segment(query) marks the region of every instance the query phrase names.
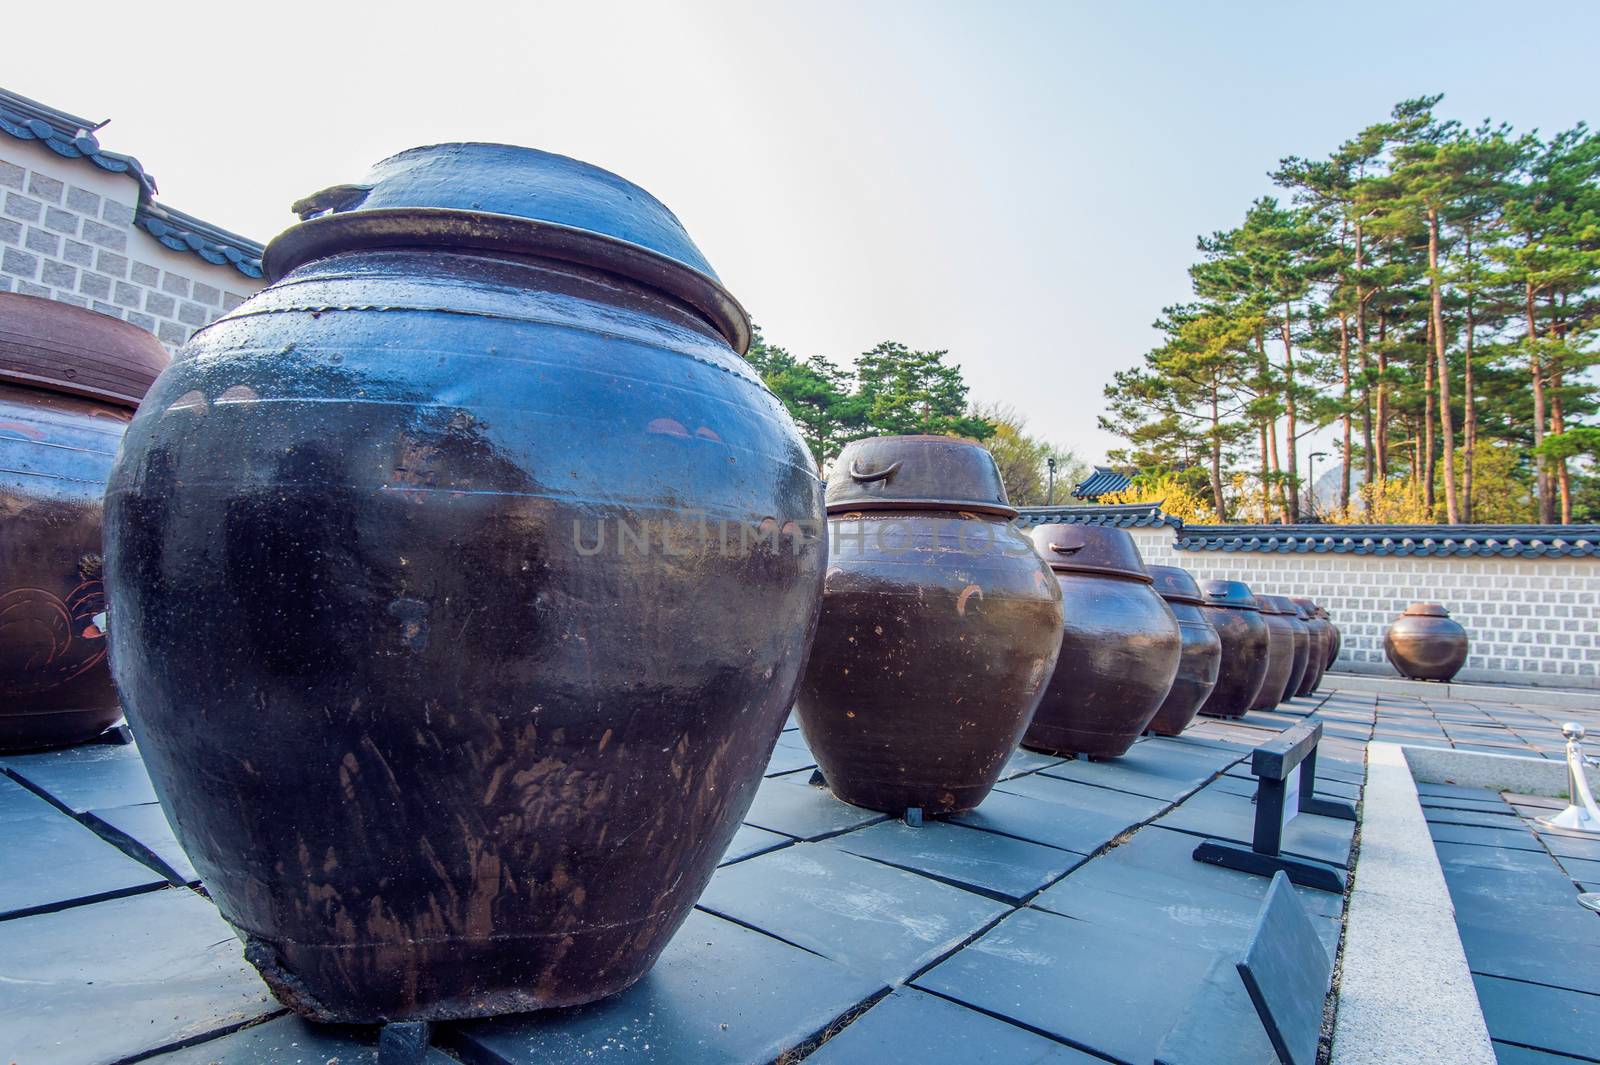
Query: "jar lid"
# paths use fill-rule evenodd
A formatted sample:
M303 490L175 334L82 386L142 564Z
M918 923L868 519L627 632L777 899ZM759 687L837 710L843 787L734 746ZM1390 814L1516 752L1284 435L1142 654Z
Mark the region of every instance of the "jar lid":
M473 247L559 259L619 275L675 296L703 314L741 355L748 349L751 333L747 314L727 291L674 214L642 188L604 169L564 156L520 146L484 143L448 143L410 149L378 162L360 183L331 186L295 202L292 208L302 220L269 243L263 259L265 275L274 283L303 263L338 252L383 247Z
M0 380L135 408L171 358L155 335L129 322L50 299L0 291Z
M829 513L865 510L943 510L966 511L1012 517L1018 513L1009 503L999 471L991 454L975 441L953 437L930 435L872 437L848 443L834 462L827 480L825 500Z
M1450 617L1449 611L1442 605L1437 603L1413 603L1406 608L1403 614L1408 616Z
M1257 599L1262 605L1261 609L1263 613L1298 617L1301 613L1289 597L1278 595L1257 595Z
M1034 527L1030 534L1036 550L1055 572L1075 572L1114 576L1152 583L1152 576L1145 566L1132 537L1124 530L1110 526L1067 524L1051 524Z
M1194 577L1184 568L1172 566L1152 566L1146 567L1155 589L1167 601L1200 604L1204 602L1199 586Z
M1211 579L1201 582L1200 586L1205 605L1235 609L1258 611L1263 608L1246 583L1240 581Z

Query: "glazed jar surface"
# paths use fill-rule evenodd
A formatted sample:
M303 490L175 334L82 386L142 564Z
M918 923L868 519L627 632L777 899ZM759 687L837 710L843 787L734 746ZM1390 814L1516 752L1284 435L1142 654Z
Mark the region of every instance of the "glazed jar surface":
M1438 603L1411 604L1389 627L1384 636L1385 654L1391 664L1406 678L1421 680L1449 681L1465 663L1470 648L1467 631Z
M90 740L123 716L107 667L102 572L102 496L107 475L132 412L110 404L0 383L0 750L22 750L65 745Z
M1060 647L1061 592L1028 540L1003 517L967 512L873 510L835 515L829 521L830 556L817 635L797 699L795 716L832 792L845 802L897 814L915 806L933 815L972 809L988 794L1034 714Z
M1024 746L1056 754L1111 758L1124 754L1147 727L1171 689L1181 661L1182 635L1172 609L1154 590L1130 536L1120 528L1057 524L1034 529L1033 541L1054 571L1062 590L1063 614L1059 656L1043 697L1022 742Z
M681 248L635 245L626 211L648 212L659 229L678 223L643 190L572 160L505 146L446 144L381 163L373 198L389 208L304 222L268 247L269 268L287 275L194 338L155 386L131 426L106 499L113 670L164 808L211 894L279 999L316 1020L366 1022L478 1016L584 1003L627 987L649 968L695 902L748 808L790 704L812 636L825 566L821 484L809 452L780 405L739 355L743 337L666 287L732 300ZM435 191L465 173L467 201L525 185L534 219L383 200L387 166ZM619 195L617 234L581 213ZM313 197L334 214L360 197L334 190Z
M1202 608L1218 635L1222 646L1222 657L1217 683L1199 712L1204 716L1239 717L1251 708L1265 681L1268 668L1269 636L1267 624L1260 611L1259 605L1247 586L1241 582L1208 580L1200 583L1206 605Z
M1222 642L1202 608L1199 589L1191 576L1180 568L1151 566L1149 570L1155 581L1155 586L1170 607L1179 626L1182 645L1179 667L1171 689L1149 724L1149 731L1161 735L1178 736L1195 717L1215 686L1218 679L1222 660Z
M1291 625L1293 642L1292 651L1292 661L1284 687L1274 705L1296 696L1309 668L1311 652L1311 629L1302 616L1300 609L1289 597L1274 595L1266 597L1277 610L1279 616L1286 618Z
M1309 696L1318 690L1332 655L1331 625L1320 612L1315 602L1307 598L1296 597L1291 600L1300 610L1300 616L1307 626L1310 637L1310 650L1307 667L1295 695L1300 696Z
M1292 674L1296 649L1296 630L1291 618L1275 604L1270 596L1258 596L1262 603L1261 615L1268 629L1267 668L1256 697L1249 706L1250 710L1269 709L1281 702Z

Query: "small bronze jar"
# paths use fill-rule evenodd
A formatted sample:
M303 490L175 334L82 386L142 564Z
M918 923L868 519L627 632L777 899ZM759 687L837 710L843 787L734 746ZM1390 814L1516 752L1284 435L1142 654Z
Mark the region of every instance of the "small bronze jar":
M1159 735L1175 736L1180 734L1193 719L1214 688L1218 679L1222 656L1221 640L1202 607L1203 601L1198 584L1188 571L1179 567L1148 566L1155 590L1167 602L1179 624L1182 646L1179 668L1172 687L1147 729Z
M1216 684L1199 712L1203 715L1222 717L1239 717L1250 709L1263 685L1268 667L1269 631L1258 601L1244 582L1225 580L1206 580L1200 584L1206 618L1211 622L1222 643L1222 659Z
M1294 596L1291 600L1299 610L1301 618L1307 625L1310 636L1310 651L1306 670L1297 689L1293 694L1298 697L1310 696L1317 690L1328 663L1331 644L1331 626L1312 599Z
M1250 705L1251 710L1269 709L1281 702L1292 676L1296 651L1294 612L1293 607L1280 597L1269 595L1258 595L1262 616L1268 626L1269 634L1267 671L1255 698Z
M1024 746L1057 754L1108 758L1122 756L1148 726L1173 686L1182 655L1182 637L1175 614L1154 588L1134 542L1126 532L1110 526L1043 525L1032 530L1033 543L1054 571L1064 597L1059 659L1033 720L1023 739Z
M1269 706L1276 705L1296 695L1309 667L1311 648L1311 629L1301 614L1301 610L1289 597L1278 595L1264 596L1277 611L1277 615L1290 623L1293 643L1291 665L1282 690ZM1258 697L1258 703L1265 697L1264 693Z
M1014 515L992 456L975 442L940 436L896 436L861 440L848 445L835 462L826 490L831 552L817 634L795 706L801 729L834 795L852 804L898 814L910 808L941 814L973 809L986 797L1033 715L1060 649L1061 591L1030 543L1009 521Z
M1413 603L1389 626L1384 638L1385 654L1391 664L1405 677L1418 680L1450 681L1465 663L1469 648L1469 637L1464 627L1451 618L1447 610L1438 603Z
M155 336L130 323L52 300L0 292L0 751L64 746L91 739L123 716L106 662L105 601L102 579L102 500L109 471L134 409L169 357Z

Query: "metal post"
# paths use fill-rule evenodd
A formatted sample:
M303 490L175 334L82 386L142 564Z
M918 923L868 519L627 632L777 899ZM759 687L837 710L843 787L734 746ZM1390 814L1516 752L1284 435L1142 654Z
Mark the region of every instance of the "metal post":
M1053 505L1053 496L1056 465L1057 465L1055 456L1047 456L1048 482L1047 505Z
M1590 792L1585 774L1586 759L1581 745L1586 733L1584 727L1576 722L1567 722L1561 727L1566 741L1569 805L1559 813L1547 819L1541 819L1540 823L1550 827L1600 835L1600 810Z

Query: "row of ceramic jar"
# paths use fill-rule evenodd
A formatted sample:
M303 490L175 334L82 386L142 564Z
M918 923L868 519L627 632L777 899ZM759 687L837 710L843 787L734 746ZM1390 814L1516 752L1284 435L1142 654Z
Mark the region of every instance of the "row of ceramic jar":
M1289 691L1271 636L1294 616L1245 603L1244 589L1195 589L1168 575L1165 602L1124 535L1078 525L1021 536L987 453L948 438L863 441L844 456L825 491L805 441L747 361L751 323L672 214L640 187L576 160L504 145L444 144L405 152L295 205L303 218L265 249L266 289L196 335L137 401L164 356L148 337L96 335L98 315L46 326L0 352L5 547L0 553L0 633L6 648L0 741L15 746L91 735L124 708L168 821L251 960L284 1004L318 1020L364 1022L478 1016L588 1002L627 987L646 972L692 908L748 810L795 696L815 751L837 789L853 801L948 811L976 804L1025 730L1046 748L1112 755L1148 725L1172 730L1195 707L1235 714ZM1202 644L1209 618L1221 649L1213 684ZM104 482L104 591L97 503ZM885 797L910 782L938 793ZM807 532L832 518L833 544ZM849 544L849 526L885 534Z
M870 438L846 446L827 484L830 556L817 635L795 704L799 724L833 793L851 803L889 812L949 813L974 808L987 795L1017 744L1053 754L1107 759L1123 755L1144 731L1177 736L1198 713L1234 717L1315 690L1337 651L1337 631L1316 603L1254 594L1239 581L1208 581L1200 585L1181 567L1146 567L1129 533L1111 526L1061 523L1019 532L992 457L973 442L927 436Z

